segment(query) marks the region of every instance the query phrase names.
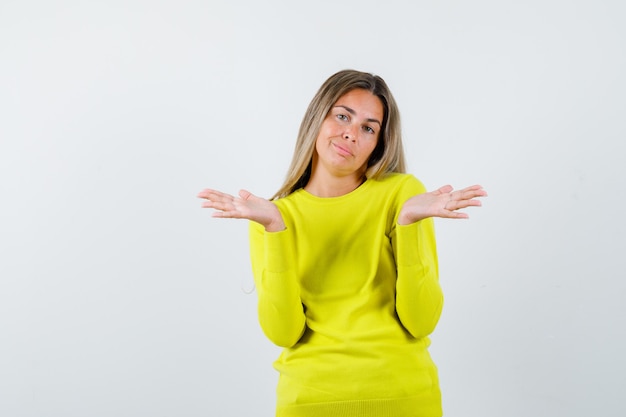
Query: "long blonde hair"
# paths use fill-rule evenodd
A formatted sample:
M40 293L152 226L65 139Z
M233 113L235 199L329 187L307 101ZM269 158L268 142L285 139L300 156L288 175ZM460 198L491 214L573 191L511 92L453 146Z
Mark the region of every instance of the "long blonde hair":
M292 160L284 184L271 199L282 198L305 186L310 179L312 164L312 160L315 149L316 140L323 122L331 108L341 96L355 89L363 89L370 92L381 100L384 112L382 125L377 145L369 159L365 177L376 179L390 172L405 172L405 160L401 137L400 115L396 102L384 80L380 77L369 73L352 70L342 70L329 77L320 88L310 103L301 123Z

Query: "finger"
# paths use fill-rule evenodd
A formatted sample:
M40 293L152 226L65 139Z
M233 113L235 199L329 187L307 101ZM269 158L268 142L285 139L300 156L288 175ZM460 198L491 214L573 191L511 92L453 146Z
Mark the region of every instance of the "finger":
M469 218L469 215L467 213L459 212L455 212L457 211L453 212L452 213L452 217L450 218L461 219L465 219Z
M210 189L204 189L198 193L197 197L202 198L206 198L210 195L216 193L218 193L218 191Z
M461 209L474 206L474 207L478 207L482 206L482 202L480 200L470 199L468 200L452 200L447 203L446 204L444 208L451 211L455 211Z
M484 190L482 186L478 185L472 185L474 186L467 187L461 190L460 191L461 195L463 195L465 199L470 198L487 196L487 194L486 190Z
M470 217L467 213L455 211L456 210L445 210L445 211L440 217L446 218L457 219L466 219Z
M472 200L465 200L458 202L458 207L456 210L465 208L470 207L480 207L482 206L482 202L478 200Z
M204 208L212 208L212 209L224 211L232 209L232 205L228 205L227 203L208 200L206 201L202 202L201 207Z
M213 201L226 201L234 199L232 195L215 190L209 189L205 189L198 194L198 197L201 198L209 199Z
M252 193L246 190L243 189L239 191L239 197L240 195L241 199L246 200L250 199L251 197L255 197Z
M201 197L208 201L221 204L233 204L235 198L231 195L224 193L210 190L204 193L203 193Z
M449 199L442 208L453 211L472 206L481 206L482 202L474 198L481 196L475 194L480 190L474 190L468 191L464 190L455 191L449 194Z
M212 217L217 218L242 218L241 214L239 212L235 211L216 211L211 214Z
M436 190L434 193L438 195L443 194L450 193L453 189L454 188L450 185L444 185Z
M201 207L206 208L211 208L222 211L233 211L236 207L236 202L234 197L221 193L218 195L209 194L205 197L205 201L202 203Z
M450 194L450 199L456 201L466 201L471 200L475 198L488 196L487 195L486 191L481 188L474 188L470 189L465 189L456 191Z

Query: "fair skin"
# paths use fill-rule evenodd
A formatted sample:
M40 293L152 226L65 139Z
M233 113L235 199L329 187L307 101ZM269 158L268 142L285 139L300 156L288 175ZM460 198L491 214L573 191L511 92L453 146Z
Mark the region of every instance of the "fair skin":
M362 183L367 166L367 162L378 141L383 117L383 107L379 98L366 90L357 89L349 92L340 97L332 108L322 124L316 142L312 163L311 177L304 189L308 192L319 197L337 197L351 192ZM449 184L434 191L416 195L405 202L399 214L398 224L407 225L429 217L452 218L468 218L468 214L457 211L472 206L480 206L481 202L477 198L487 196L486 192L479 184L455 191ZM237 197L211 189L205 189L199 193L198 197L204 199L201 207L214 209L212 216L218 218L239 218L254 221L264 226L266 231L273 232L284 230L285 226L280 212L273 202L254 195L248 191L242 189Z
M363 181L369 158L377 144L384 114L382 102L379 98L366 90L360 89L355 89L340 97L331 109L323 122L316 140L315 151L312 160L311 178L304 188L308 192L319 197L334 197L343 195L357 188Z

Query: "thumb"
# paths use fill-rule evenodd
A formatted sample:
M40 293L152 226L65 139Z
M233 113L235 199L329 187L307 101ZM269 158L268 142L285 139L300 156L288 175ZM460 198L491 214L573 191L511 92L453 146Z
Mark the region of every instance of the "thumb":
M243 190L240 190L238 194L243 200L247 200L254 196L253 194L246 190L242 189Z
M450 185L445 185L436 190L437 195L438 194L443 194L451 192L453 189L454 188Z

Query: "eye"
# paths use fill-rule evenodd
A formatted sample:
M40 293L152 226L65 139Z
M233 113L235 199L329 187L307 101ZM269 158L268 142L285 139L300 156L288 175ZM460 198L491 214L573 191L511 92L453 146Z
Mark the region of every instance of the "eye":
M375 133L374 129L368 126L364 126L363 129L368 133L373 134Z
M344 114L336 114L338 115L336 117L340 120L344 121L348 120L348 116L347 116Z

